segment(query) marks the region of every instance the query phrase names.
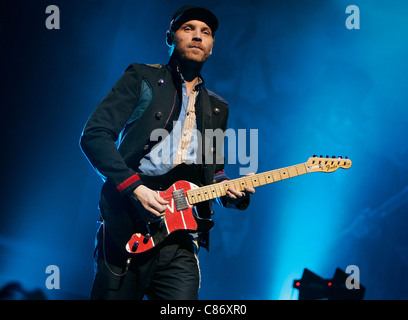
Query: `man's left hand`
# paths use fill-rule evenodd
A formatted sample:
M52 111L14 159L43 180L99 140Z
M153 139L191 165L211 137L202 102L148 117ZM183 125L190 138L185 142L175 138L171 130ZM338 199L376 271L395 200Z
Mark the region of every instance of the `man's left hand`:
M227 191L227 195L230 199L229 201L233 203L239 203L242 199L242 197L246 196L246 193L241 191L239 191L231 187L229 187ZM253 187L245 186L244 189L247 192L252 194L255 193L255 189ZM247 175L252 175L253 173L249 174Z

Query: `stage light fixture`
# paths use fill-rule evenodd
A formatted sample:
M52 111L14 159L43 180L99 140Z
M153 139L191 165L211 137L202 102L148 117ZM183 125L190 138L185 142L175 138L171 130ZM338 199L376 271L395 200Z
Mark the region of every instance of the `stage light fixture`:
M353 279L354 283L353 288L348 288L346 284L347 280L351 276L343 271L339 268L337 268L332 279L324 279L305 268L301 279L297 279L293 281L293 288L299 290L299 300L342 300L362 300L365 292L365 287L359 283L356 283L357 279Z

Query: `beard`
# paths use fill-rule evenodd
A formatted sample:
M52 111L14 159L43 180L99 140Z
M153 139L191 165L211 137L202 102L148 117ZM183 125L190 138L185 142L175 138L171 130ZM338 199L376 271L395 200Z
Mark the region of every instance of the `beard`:
M200 64L204 64L207 60L209 57L211 52L210 51L206 52L206 51L200 49L184 48L181 47L176 45L174 49L173 56L181 61L187 63Z

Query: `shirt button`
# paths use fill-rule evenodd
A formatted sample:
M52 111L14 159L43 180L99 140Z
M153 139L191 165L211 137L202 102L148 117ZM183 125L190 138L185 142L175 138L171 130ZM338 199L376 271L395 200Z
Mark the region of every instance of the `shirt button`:
M155 118L158 120L160 120L162 116L162 113L161 112L157 112L155 115Z

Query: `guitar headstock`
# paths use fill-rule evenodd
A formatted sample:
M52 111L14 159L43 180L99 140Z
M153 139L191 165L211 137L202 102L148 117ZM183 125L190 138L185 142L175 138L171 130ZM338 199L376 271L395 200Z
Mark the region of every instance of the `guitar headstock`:
M314 155L313 157L309 158L305 164L308 172L331 172L335 171L340 168L347 169L351 167L352 163L350 159L345 158L333 156L330 159L328 155L326 157Z

